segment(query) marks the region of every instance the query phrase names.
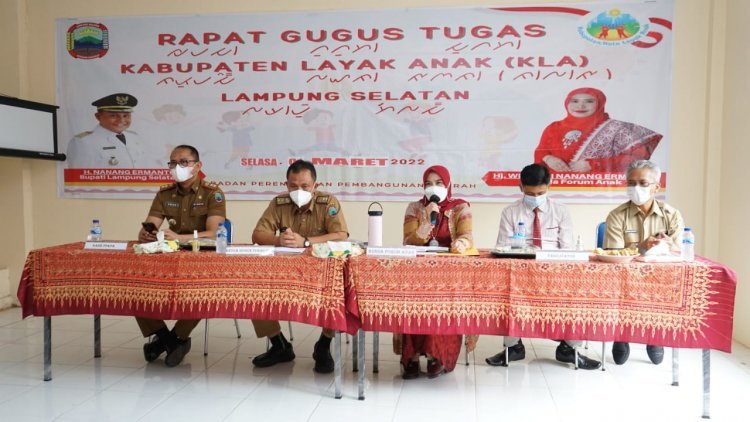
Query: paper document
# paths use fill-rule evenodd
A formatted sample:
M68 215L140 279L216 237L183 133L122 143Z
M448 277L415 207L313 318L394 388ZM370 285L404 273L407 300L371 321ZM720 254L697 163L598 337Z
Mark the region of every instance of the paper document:
M306 248L302 248L284 247L278 246L276 247L275 248L275 253L278 254L300 254L304 252Z

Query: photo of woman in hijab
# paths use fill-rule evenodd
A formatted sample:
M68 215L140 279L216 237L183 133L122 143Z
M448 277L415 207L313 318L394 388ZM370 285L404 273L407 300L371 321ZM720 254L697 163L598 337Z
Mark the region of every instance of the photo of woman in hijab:
M534 162L547 165L551 170L559 172L607 172L612 173L621 172L634 160L649 159L661 139L662 135L637 124L611 119L605 111L606 97L602 91L594 88L579 88L570 92L565 99L566 117L547 126L534 153Z

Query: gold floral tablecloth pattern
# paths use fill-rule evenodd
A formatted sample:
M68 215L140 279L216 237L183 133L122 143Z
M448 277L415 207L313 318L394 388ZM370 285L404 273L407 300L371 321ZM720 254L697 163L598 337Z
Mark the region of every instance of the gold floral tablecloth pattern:
M733 271L718 263L700 258L695 263L640 263L615 264L596 262L547 262L519 259L495 259L485 252L479 257L426 256L408 259L390 259L361 256L348 261L347 309L365 330L425 334L487 334L559 339L617 340L678 347L694 347L730 351L736 277Z
M84 250L81 242L31 251L27 257L18 294L24 317L29 315L46 316L66 314L95 314L130 315L164 319L218 318L247 318L292 320L342 330L346 328L344 301L343 260L319 259L308 255L279 255L270 257L219 255L212 251L191 252L181 251L169 254L135 255L130 247L127 251Z

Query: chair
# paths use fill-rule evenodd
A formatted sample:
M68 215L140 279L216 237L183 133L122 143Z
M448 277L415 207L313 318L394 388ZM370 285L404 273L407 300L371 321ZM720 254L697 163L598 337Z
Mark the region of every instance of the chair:
M233 232L231 220L225 218L224 225L227 231L227 243L231 244L233 240ZM209 320L205 319L204 344L204 356L207 356L208 352L208 336L209 328L208 324ZM238 339L241 338L241 334L239 326L237 319L234 319L235 327Z
M605 222L601 222L597 225L596 232L596 247L599 248L603 248L604 237L606 230L606 224Z
M606 222L601 222L597 225L596 232L596 248L603 248L605 232L606 232ZM606 346L606 342L602 342L601 365L602 363L601 370L604 371L605 369L605 365L606 357L605 359ZM585 348L588 348L588 340ZM577 354L576 357L577 360Z
M606 222L602 222L597 225L596 232L596 248L603 248L604 242L604 238L606 230ZM677 378L677 361L679 352L677 348L672 348L673 377L673 381L672 385L679 385ZM605 369L605 348L606 342L602 342L602 366L601 370L604 371Z
M229 244L233 243L233 225L230 219L225 218L224 225L227 231L227 243ZM208 319L205 320L204 345L204 356L207 356L208 352L208 331L209 333ZM239 326L238 320L234 318L234 322L237 336L238 339L241 338L241 332ZM289 322L289 329L290 341L293 341L293 334L292 329L291 322ZM268 338L267 340L267 349L270 348Z

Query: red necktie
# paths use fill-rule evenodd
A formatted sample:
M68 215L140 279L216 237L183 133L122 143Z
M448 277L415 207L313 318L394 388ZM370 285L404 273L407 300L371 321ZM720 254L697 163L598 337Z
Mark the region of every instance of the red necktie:
M542 248L542 240L541 225L539 217L539 207L533 209L535 215L534 217L533 226L532 243L533 245Z

